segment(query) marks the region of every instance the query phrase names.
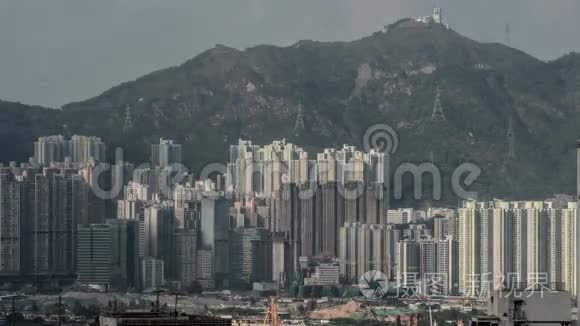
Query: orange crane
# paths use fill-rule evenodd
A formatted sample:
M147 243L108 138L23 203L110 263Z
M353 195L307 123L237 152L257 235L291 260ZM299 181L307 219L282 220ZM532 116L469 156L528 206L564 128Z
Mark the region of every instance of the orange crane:
M280 318L278 314L278 311L275 297L271 297L270 305L269 305L263 324L263 326L268 326L266 325L275 326L282 326L282 323Z

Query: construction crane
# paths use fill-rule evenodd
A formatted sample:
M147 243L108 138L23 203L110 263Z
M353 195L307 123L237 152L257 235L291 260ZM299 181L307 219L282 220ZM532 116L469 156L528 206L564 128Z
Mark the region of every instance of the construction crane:
M270 304L267 311L264 319L263 326L268 326L266 325L275 326L282 326L282 323L280 318L278 314L278 310L275 297L271 297Z
M370 316L376 321L382 321L382 320L375 311L372 306L363 304L362 303L361 308L365 309Z
M420 297L420 299L424 305L428 306L429 312L429 325L431 326L435 325L433 323L432 309L432 306L431 301L429 296L425 295L424 295Z

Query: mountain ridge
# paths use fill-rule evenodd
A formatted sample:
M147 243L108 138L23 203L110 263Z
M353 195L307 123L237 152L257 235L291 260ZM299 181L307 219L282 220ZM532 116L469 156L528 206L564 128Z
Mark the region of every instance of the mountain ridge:
M360 146L365 129L377 123L386 123L397 129L401 143L399 152L393 155L394 163L434 161L446 175L463 160L478 163L484 171L476 187L483 196L542 196L557 192L573 192L574 184L568 180L574 168L573 140L579 135L575 127L580 120L580 54L572 53L551 61L542 61L519 50L496 43L478 43L438 24L429 25L403 20L390 26L387 32L380 32L349 42L322 42L303 40L286 47L260 45L241 50L219 45L179 65L150 73L133 81L120 84L91 99L64 105L62 110L54 111L46 126L37 130L58 132L58 125L66 124L72 132L102 136L111 147L122 146L130 160L143 161L148 157L149 145L161 137L174 138L184 145L186 163L195 171L206 163L226 160L227 146L241 137L264 143L279 138L286 138L311 150L348 143ZM436 87L442 90L441 100L447 120L443 123L430 121ZM516 137L516 160L508 162L505 156L508 150L507 130L512 119ZM293 129L300 104L304 108L305 130L297 134ZM122 131L126 107L130 108L134 129ZM445 200L453 202L454 196L447 191ZM21 150L15 159L22 159ZM10 159L4 154L0 161Z

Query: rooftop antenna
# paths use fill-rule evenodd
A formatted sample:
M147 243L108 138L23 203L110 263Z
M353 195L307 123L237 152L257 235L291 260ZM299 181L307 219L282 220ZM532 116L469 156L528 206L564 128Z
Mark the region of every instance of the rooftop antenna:
M433 108L432 119L434 121L445 121L446 119L445 114L444 116L443 109L441 104L440 95L440 88L441 87L437 86L436 95Z
M511 44L511 28L509 23L508 22L505 26L505 37L506 43L509 47L513 46Z

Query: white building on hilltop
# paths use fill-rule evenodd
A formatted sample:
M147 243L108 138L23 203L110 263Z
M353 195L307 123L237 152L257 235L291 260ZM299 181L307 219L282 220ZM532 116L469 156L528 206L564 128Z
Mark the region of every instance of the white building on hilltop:
M442 12L441 8L434 8L433 11L432 18L435 23L442 24Z
M434 23L441 24L443 23L442 10L441 8L437 7L433 9L433 12L431 16L423 16L416 18L416 22L421 22L427 24L432 24Z

